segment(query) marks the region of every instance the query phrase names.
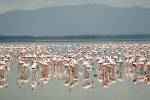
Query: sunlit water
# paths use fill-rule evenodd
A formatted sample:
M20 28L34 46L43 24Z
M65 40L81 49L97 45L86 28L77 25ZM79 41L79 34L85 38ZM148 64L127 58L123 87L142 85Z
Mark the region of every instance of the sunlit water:
M62 80L50 80L48 84L42 87L43 86L38 87L37 91L33 93L31 90L31 84L29 83L20 88L16 85L16 77L15 68L14 70L13 68L9 74L8 84L9 82L8 88L1 88L0 91L0 100L150 100L150 85L146 85L142 83L140 84L135 85L130 82L126 79L126 76L124 76L124 81L122 82L118 82L112 85L108 88L102 88L97 80L98 79L93 77L95 88L93 89L88 89L86 90L82 88L82 82L81 80L77 86L73 88L71 92L70 93L69 88L64 86L64 81ZM88 42L56 42L58 43L52 42L38 42L35 44L48 44L46 45L53 44L75 44L73 43L78 44L82 43L84 44L88 44ZM24 44L28 45L29 44L34 44L31 42L25 42L21 43L3 43L0 45L12 44L19 45ZM133 41L129 43L137 43ZM90 42L90 44L94 43L95 42ZM144 42L139 42L142 43L146 43Z

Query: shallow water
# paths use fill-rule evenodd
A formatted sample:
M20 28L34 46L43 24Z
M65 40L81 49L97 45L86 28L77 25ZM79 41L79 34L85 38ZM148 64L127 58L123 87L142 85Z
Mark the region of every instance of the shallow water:
M150 96L149 94L150 92L150 86L143 84L139 84L135 85L130 82L129 83L126 79L122 82L118 82L112 85L108 88L102 88L99 84L97 80L95 78L95 87L92 91L91 89L87 90L82 89L81 85L81 81L77 86L73 88L71 92L69 91L68 87L65 87L64 85L64 81L62 80L53 80L43 87L39 87L37 91L34 93L32 93L30 84L26 84L26 85L20 88L17 87L16 82L14 77L17 77L12 73L10 73L9 78L9 84L8 88L4 88L0 89L0 100L43 100L41 99L47 100L51 99L52 100L96 100L100 99L105 100L149 100Z
M150 100L150 94L149 96L150 90L150 85L146 85L142 83L140 84L135 85L128 81L124 75L124 81L122 82L118 82L114 84L113 84L108 88L102 88L95 77L93 79L95 82L95 88L93 89L84 90L81 85L82 85L82 81L81 80L77 86L73 88L71 92L70 93L69 88L64 86L64 81L62 80L51 80L47 85L38 87L37 91L33 93L31 90L31 86L30 83L29 83L24 86L20 88L17 87L16 82L16 74L15 74L12 69L10 73L9 72L9 77L8 88L1 88L0 91L0 100ZM53 42L49 42L43 43L44 42L39 42L39 44L53 44ZM57 44L65 44L65 41L64 43L60 42L57 42ZM32 44L32 42L28 43L26 42L22 44ZM75 42L67 42L67 44L71 44ZM23 43L11 43L17 45ZM87 44L89 43L85 42L83 43ZM6 45L4 42L2 45ZM77 43L81 43L83 42L79 42ZM130 42L133 43L135 42Z

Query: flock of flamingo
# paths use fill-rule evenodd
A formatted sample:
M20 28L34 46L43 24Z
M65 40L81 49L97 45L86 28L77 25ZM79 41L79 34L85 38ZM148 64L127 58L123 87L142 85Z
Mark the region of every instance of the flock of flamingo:
M82 88L87 89L93 89L94 85L93 76L97 79L101 87L108 88L112 84L116 83L118 81L123 81L124 77L125 77L134 84L143 83L149 85L150 83L150 44L138 44L116 43L86 43L71 43L69 44L65 43L55 44L50 44L45 45L39 44L24 44L12 45L1 45L0 48L0 88L8 88L8 76L10 75L10 71L15 68L17 73L16 82L17 80L17 87L21 87L25 84L30 83L33 92L40 86L46 85L50 80L63 80L65 85L65 86L69 87L70 91L74 87L79 83L79 79L82 80Z

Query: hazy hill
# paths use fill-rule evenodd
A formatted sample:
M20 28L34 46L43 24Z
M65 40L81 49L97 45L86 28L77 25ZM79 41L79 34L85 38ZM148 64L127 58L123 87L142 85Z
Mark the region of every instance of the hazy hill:
M146 33L144 34L150 33L150 9L140 8L142 7L124 8L118 8L105 6L101 5L92 4L88 4L86 5L70 6L54 7L44 8L30 11L26 11L18 10L9 12L2 14L0 14L0 35L14 35L37 36L66 35L89 35L116 34L139 34Z

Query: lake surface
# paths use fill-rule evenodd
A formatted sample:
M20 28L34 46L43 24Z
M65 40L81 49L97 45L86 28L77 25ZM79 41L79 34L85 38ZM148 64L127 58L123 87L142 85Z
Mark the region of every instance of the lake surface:
M93 77L95 88L93 89L88 89L86 90L82 88L82 81L79 81L79 84L75 87L74 87L70 93L69 88L64 86L64 81L62 80L51 80L47 85L38 87L37 91L33 93L31 90L31 86L30 83L28 83L24 86L20 88L16 85L16 74L12 69L9 74L8 85L9 83L8 88L1 88L0 91L0 100L150 100L150 85L146 85L142 83L137 85L133 84L127 80L126 76L124 76L124 80L123 82L119 82L119 80L117 83L113 84L108 88L102 88L97 80L98 79ZM56 42L58 43L52 42L36 42L36 44L48 44L46 45L53 44L69 44L71 45L75 43L79 44L82 43L88 44L89 42L88 42L84 42L80 41L81 42ZM8 42L4 42L0 44L3 45L9 45L13 44L17 45L26 44L33 44L33 42ZM149 41L126 41L126 43L130 43L133 44L138 42L139 43L150 43ZM121 42L119 41L107 41L113 43L117 42ZM107 43L106 41L102 41L103 43ZM95 40L94 42L90 42L90 43L95 43ZM96 41L97 44L99 41Z

